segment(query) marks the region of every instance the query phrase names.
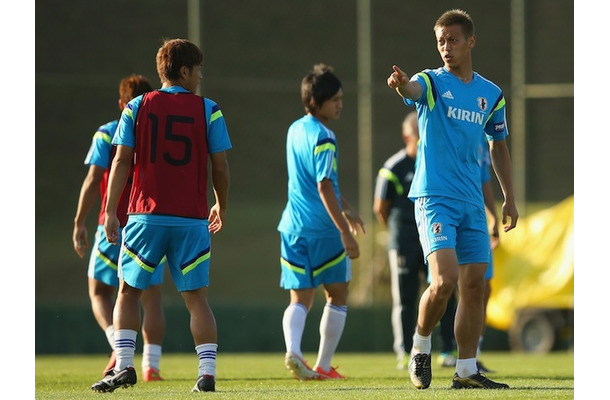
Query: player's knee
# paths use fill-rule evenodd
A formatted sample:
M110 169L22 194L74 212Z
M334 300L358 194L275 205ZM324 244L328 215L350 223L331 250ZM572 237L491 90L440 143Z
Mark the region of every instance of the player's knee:
M433 297L445 300L448 300L452 296L456 286L457 282L451 279L446 279L440 278L430 285L430 292Z

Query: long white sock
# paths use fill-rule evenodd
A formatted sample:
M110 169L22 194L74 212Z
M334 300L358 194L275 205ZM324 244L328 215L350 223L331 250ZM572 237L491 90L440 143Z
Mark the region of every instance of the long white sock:
M159 370L160 359L162 352L162 346L154 344L144 344L143 348L142 363L142 369L149 368L153 368Z
M105 333L105 334L112 350L116 349L115 348L114 341L114 329L113 325L110 325L106 328Z
M457 359L456 370L457 374L462 378L465 378L477 373L478 372L476 364L476 358L471 358L467 359Z
M320 333L320 342L317 361L315 367L321 367L324 371L329 371L331 360L342 336L346 320L347 312L347 306L337 306L330 303L326 303L321 319L319 331Z
M199 359L198 372L198 376L209 375L216 377L216 361L218 344L214 343L205 343L196 346L195 349Z
M291 303L286 309L283 315L282 324L286 348L286 352L291 352L303 358L301 347L301 343L308 311L306 307L299 303Z
M137 331L126 329L119 329L114 332L116 359L115 371L120 371L128 367L134 367L134 360Z
M413 345L411 353L411 356L418 353L423 353L430 354L431 352L432 343L431 339L431 335L425 336L420 335L416 330L413 336Z

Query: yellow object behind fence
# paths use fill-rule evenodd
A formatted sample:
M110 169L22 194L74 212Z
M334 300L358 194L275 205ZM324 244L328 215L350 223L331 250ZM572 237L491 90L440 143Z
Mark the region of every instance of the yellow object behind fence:
M508 330L515 321L519 310L529 308L569 309L574 307L574 197L571 196L558 204L519 220L516 228L500 237L500 246L493 251L494 267L494 276L491 281L492 291L487 310L487 324L495 329Z

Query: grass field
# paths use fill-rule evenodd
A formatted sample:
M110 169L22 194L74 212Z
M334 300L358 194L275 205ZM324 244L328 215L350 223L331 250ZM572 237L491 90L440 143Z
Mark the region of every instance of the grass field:
M197 362L195 354L164 353L161 363L162 376L166 379L161 382L140 382L133 387L125 389L121 388L110 394L93 393L90 389L91 384L100 379L101 370L108 360L102 355L49 356L45 355L36 356L35 399L87 399L91 398L138 399L192 399L198 396L206 396L217 399L383 399L532 399L574 399L574 354L570 352L559 352L543 355L502 352L485 352L481 358L487 366L499 372L487 375L493 379L510 384L510 390L449 390L453 368L442 368L433 363L433 379L430 389L418 391L410 382L407 371L396 371L394 355L390 353L342 353L338 352L332 362L347 379L343 381L300 382L294 379L283 365L283 354L269 353L252 354L220 353L217 362L216 393L190 393L196 378ZM315 360L315 354L305 354L311 365ZM136 356L136 366L139 374L140 358Z

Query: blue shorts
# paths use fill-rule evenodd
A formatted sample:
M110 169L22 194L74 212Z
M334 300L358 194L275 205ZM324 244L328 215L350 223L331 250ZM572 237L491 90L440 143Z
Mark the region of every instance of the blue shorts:
M342 283L351 281L351 261L347 256L340 236L325 238L308 238L280 232L281 240L281 273L280 286L286 290L295 289L317 288L320 284Z
M415 215L421 244L426 262L429 255L434 251L445 248L454 248L457 254L458 264L483 263L490 263L490 242L484 205L477 206L471 203L445 197L423 197L415 199Z
M178 291L187 291L209 286L210 238L206 222L199 220L189 225L160 225L141 222L130 217L123 231L123 239L121 247L121 256L118 267L119 277L131 286L141 289L145 289L152 284L152 279L165 255L175 285Z
M120 246L111 244L107 241L103 225L98 225L95 236L95 240L89 261L88 272L88 277L93 278L107 285L117 287L119 286L118 269L117 265L119 256ZM158 272L152 275L150 285L157 285L163 283L163 268L158 268Z

